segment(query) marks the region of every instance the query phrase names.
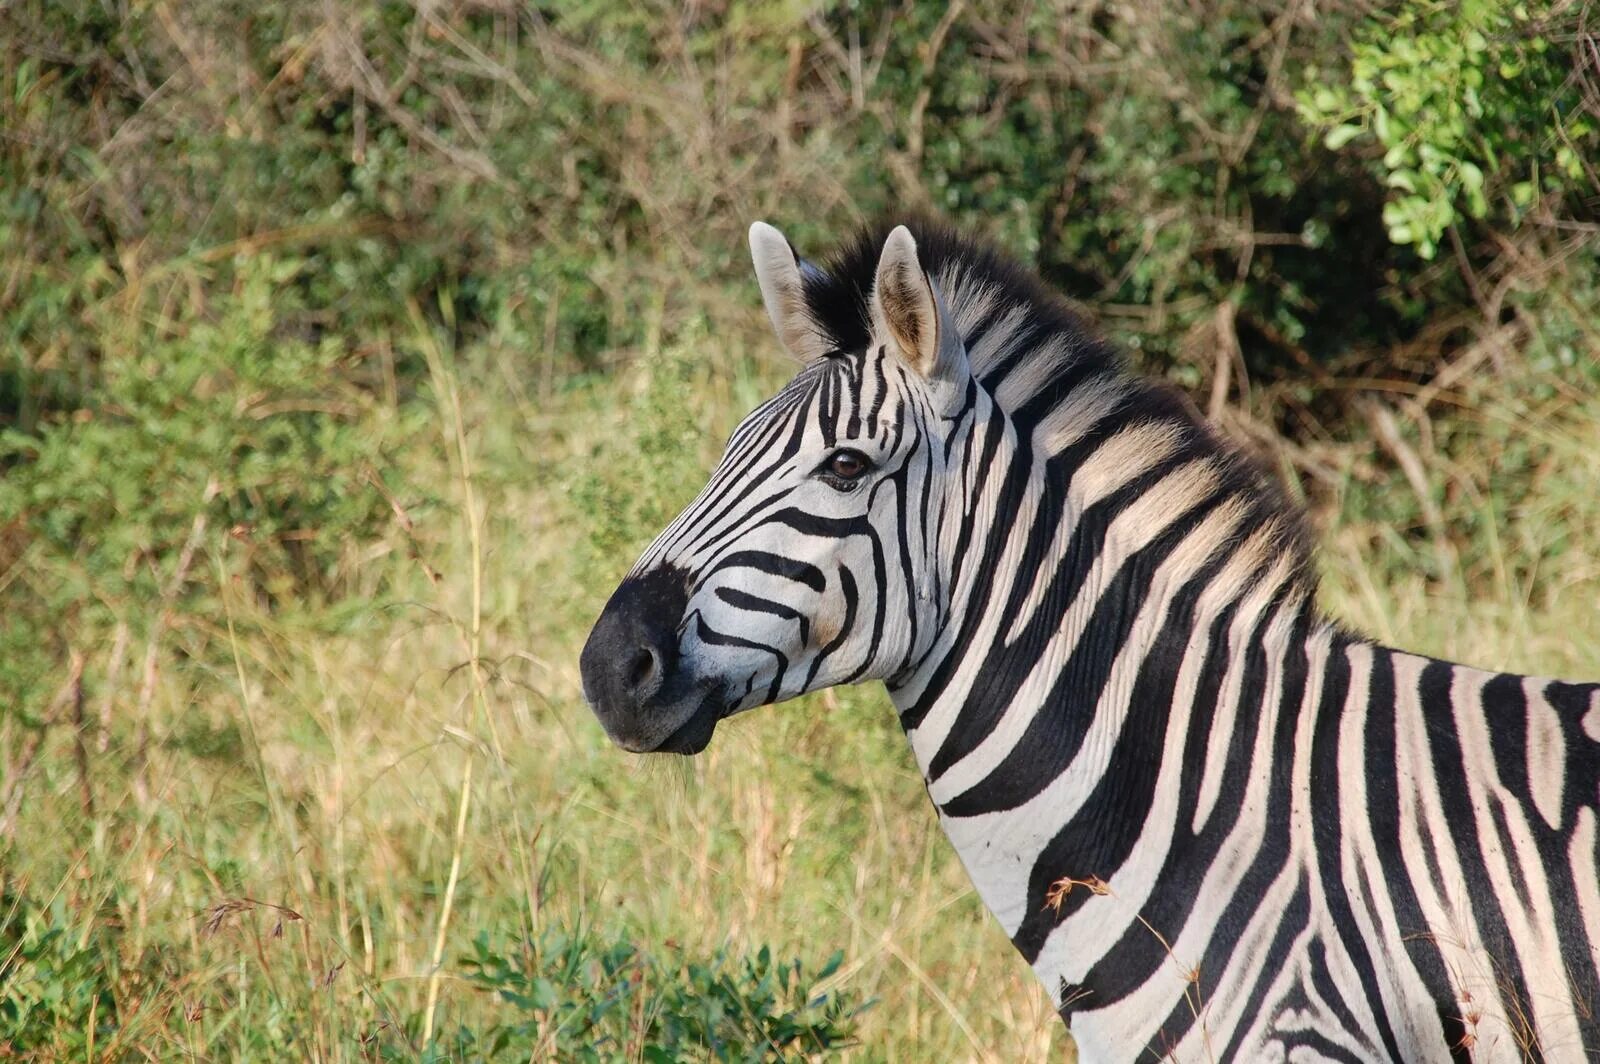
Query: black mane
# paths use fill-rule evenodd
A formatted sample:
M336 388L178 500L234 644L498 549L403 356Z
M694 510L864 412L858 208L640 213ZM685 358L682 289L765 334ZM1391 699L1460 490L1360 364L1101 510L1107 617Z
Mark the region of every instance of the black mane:
M1092 334L1062 297L1042 283L1035 273L985 239L936 221L916 219L906 222L916 242L920 263L937 282L954 267L963 271L971 280L989 284L1008 294L1008 304L1026 303L1033 310L1030 331L1034 339L1052 333L1071 333L1089 343ZM874 282L877 265L889 233L900 221L883 221L866 226L825 256L821 270L806 270L806 296L811 309L842 350L860 350L868 343L868 301ZM1098 343L1096 353L1107 367L1121 366L1121 360L1111 347Z

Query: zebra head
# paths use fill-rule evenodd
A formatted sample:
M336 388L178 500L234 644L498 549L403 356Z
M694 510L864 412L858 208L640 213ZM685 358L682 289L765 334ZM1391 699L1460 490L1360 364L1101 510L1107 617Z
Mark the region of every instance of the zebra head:
M779 340L804 366L793 381L739 424L706 487L644 553L607 603L580 657L585 695L613 741L632 751L700 752L723 717L825 687L904 675L928 649L947 611L948 578L935 545L961 478L945 443L970 420L980 401L962 340L907 228L895 228L882 247L870 293L859 293L853 343L822 318L809 294L833 281L823 270L798 258L778 230L756 222L749 239L762 297Z

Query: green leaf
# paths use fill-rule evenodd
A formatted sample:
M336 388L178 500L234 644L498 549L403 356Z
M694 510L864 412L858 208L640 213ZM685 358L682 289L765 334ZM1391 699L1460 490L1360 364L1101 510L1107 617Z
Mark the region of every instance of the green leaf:
M1362 126L1351 124L1342 124L1330 130L1324 138L1324 144L1328 149L1336 151L1342 148L1352 140L1366 131Z
M1418 175L1414 171L1406 170L1394 170L1385 179L1385 183L1388 187L1402 190L1414 194L1417 190L1416 180Z
M1389 113L1386 108L1379 106L1373 111L1373 129L1379 141L1385 145L1392 144L1392 127Z

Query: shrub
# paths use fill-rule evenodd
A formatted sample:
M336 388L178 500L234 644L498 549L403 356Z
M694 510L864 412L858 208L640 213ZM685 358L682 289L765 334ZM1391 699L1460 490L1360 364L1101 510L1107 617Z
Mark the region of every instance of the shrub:
M208 657L193 626L201 616L222 624L218 577L226 572L265 604L300 611L342 596L352 554L387 532L390 511L375 481L389 465L385 454L405 430L409 417L393 413L353 376L346 347L330 338L314 342L284 329L283 321L301 307L292 286L306 266L298 260L258 256L238 265L237 288L168 318L159 332L102 325L104 349L94 384L72 400L70 410L43 411L30 427L0 428L0 529L7 529L15 555L4 560L20 576L7 587L6 623L0 627L0 689L28 693L35 712L65 647L39 637L53 631L70 644L123 623L134 637L155 638L172 621L192 658Z
M840 954L812 973L798 961L779 961L764 946L747 955L724 952L698 959L674 947L652 948L581 925L548 928L535 938L515 943L482 931L458 966L470 987L497 1002L475 1010L481 1019L421 1044L421 1015L403 1013L364 1032L336 1026L332 1036L347 1049L386 1059L611 1062L644 1060L672 1064L681 1061L751 1062L824 1058L853 1044L854 1018L867 1006L850 992L816 992L840 968ZM137 1030L182 1011L194 1037L202 1011L243 1012L245 979L184 978L149 951L130 958L115 923L78 913L59 896L45 904L19 887L0 883L0 1053L5 1059L54 1060L124 1044ZM265 1012L254 1016L249 1041L257 1053L296 1054L318 1041L310 1028L317 1020L271 992L270 972L253 972ZM365 992L337 979L342 963L308 988L311 996L327 998L319 1010L347 1023L353 1018L347 998L360 999ZM262 942L282 946L279 932L249 931L233 966L267 964ZM208 915L216 923L248 918L258 903L232 903Z
M1591 112L1583 95L1588 35L1581 33L1582 5L1468 0L1459 3L1415 2L1362 20L1356 27L1347 71L1312 68L1298 97L1301 112L1334 152L1372 139L1383 154L1371 166L1390 191L1382 215L1391 241L1414 246L1424 259L1433 259L1447 230L1472 218L1509 232L1537 205L1557 218L1588 215L1583 202L1597 190L1590 160L1600 156L1600 117Z
M807 974L799 961L777 962L766 947L742 958L721 954L699 962L672 948L655 955L624 938L609 939L581 926L571 931L550 930L534 941L509 948L480 933L462 966L472 986L497 996L511 1008L513 1017L484 1031L458 1031L446 1050L451 1057L493 1060L559 1059L580 1062L646 1061L670 1064L680 1061L752 1062L819 1058L851 1044L852 1019L864 1007L853 995L811 992L839 969L843 955L836 954L814 974Z
M0 879L0 1059L60 1059L60 1038L69 1031L73 1046L93 1045L97 1034L102 1040L117 1027L118 1008L107 978L116 956L105 949L102 933L81 931L59 903L41 908Z

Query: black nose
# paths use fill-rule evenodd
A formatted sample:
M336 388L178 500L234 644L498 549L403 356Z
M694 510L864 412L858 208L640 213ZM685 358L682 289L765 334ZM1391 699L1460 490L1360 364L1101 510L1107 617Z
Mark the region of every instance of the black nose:
M612 735L626 729L629 717L638 714L670 679L677 664L677 631L687 605L686 574L665 566L625 580L610 599L591 632L579 660L585 696Z

